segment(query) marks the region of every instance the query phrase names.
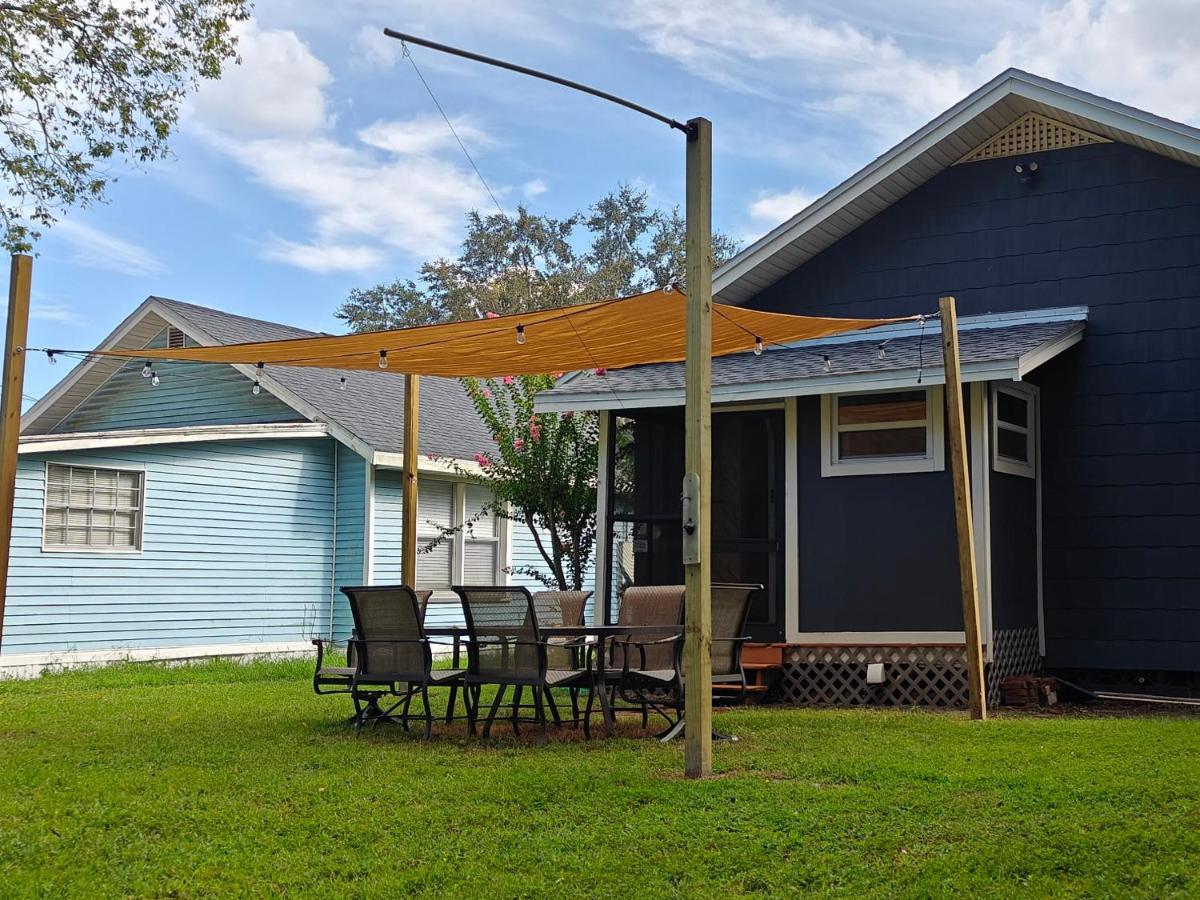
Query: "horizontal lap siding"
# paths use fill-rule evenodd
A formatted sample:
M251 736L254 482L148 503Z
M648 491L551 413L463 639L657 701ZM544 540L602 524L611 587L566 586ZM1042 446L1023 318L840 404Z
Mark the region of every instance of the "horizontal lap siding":
M245 643L252 644L302 640L327 629L332 525L332 440L277 440L188 444L23 456L19 468L3 647L5 654ZM142 553L44 552L41 547L45 462L140 469L146 471Z
M512 569L527 568L549 576L549 567L538 549L533 533L528 525L522 521L509 521L511 556L511 565ZM546 585L533 576L513 571L509 577L509 583L516 585L523 585L533 592L547 589ZM585 574L585 589L594 591L594 567ZM588 600L585 610L585 621L592 621L594 596ZM544 529L540 529L538 535L549 552L550 546L550 536Z
M1200 568L1200 399L1200 170L1117 143L1037 154L1040 176L1030 186L1018 183L1010 158L951 167L756 297L751 306L792 312L872 316L934 311L938 295L956 295L960 315L1072 305L1091 307L1084 342L1038 370L1042 393L1044 513L1044 593L1048 664L1102 668L1200 668Z
M189 425L216 425L304 421L297 412L264 390L254 396L251 381L231 366L156 361L153 366L161 378L157 387L141 375L143 361L131 361L100 387L77 409L55 428L55 432L86 432L138 428L175 427ZM151 346L166 346L164 332Z
M367 580L364 574L366 526L367 464L362 456L341 444L337 444L336 512L335 533L336 546L333 599L334 637L340 640L349 637L353 624L348 602L341 590L343 586L360 586Z

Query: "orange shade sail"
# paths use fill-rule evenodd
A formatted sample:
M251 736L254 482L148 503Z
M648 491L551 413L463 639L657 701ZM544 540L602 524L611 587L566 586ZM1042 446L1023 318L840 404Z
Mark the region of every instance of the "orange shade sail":
M639 364L682 361L685 357L685 296L678 290L658 290L630 297L497 317L386 331L177 349L118 349L98 352L102 355L139 359L164 359L216 363L378 370L383 351L390 372L455 377L485 377L562 372L593 368L622 368ZM713 304L712 349L713 357L752 350L758 338L769 345L830 336L910 319L861 319L796 316Z

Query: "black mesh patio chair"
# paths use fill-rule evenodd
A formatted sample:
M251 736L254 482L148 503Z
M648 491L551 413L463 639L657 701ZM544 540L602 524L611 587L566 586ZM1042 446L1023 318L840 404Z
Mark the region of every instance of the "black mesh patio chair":
M326 694L350 693L356 666L356 653L354 642L358 633L352 629L349 641L345 641L345 665L327 664L325 657L343 642L326 639L312 639L317 651L317 656L313 680L314 693L321 695ZM416 593L422 624L432 591L419 589ZM369 698L370 716L379 714L378 696ZM380 691L379 696L386 692ZM364 691L362 697L368 693Z
M355 668L350 691L356 712L354 724L358 731L369 718L376 725L385 721L398 721L394 711L403 707L398 720L404 729L408 729L411 699L416 695L421 696L426 737L430 737L433 721L428 692L430 687L456 687L462 684L464 671L460 669L433 669L430 643L424 632L422 607L415 592L406 586L365 586L341 588L348 598L357 636L350 641L355 653ZM371 694L377 703L381 691L398 698L390 708L369 715Z
M644 726L651 709L668 720L668 729L658 736L666 742L683 730L685 670L683 656L683 635L654 640L639 641L634 638L614 642L614 657L620 652L622 668L611 675L620 696L627 702L642 705ZM750 638L744 634L752 597L763 586L748 584L713 584L711 589L712 629L711 665L713 684L741 686L731 699L736 700L746 692L746 680L741 661L743 644Z
M536 616L539 627L558 626L583 626L587 601L592 595L592 591L573 591L545 590L533 593L532 597ZM581 668L586 641L582 638L562 637L547 637L547 670L571 670ZM579 718L578 687L569 687L568 691L572 707L572 720L577 722ZM561 720L552 692L548 688L545 694L552 716L558 725Z
M493 723L509 688L513 691L510 718L515 733L519 735L521 720L541 724L543 742L547 733L545 696L550 688L591 688L591 674L586 668L549 669L547 657L548 643L541 636L532 595L522 586L455 586L455 590L461 599L468 633L469 664L465 678L469 733L475 734L482 687L489 684L497 689L483 728L483 737L489 737ZM524 688L529 688L533 703L522 706ZM532 718L520 715L523 710L533 710Z

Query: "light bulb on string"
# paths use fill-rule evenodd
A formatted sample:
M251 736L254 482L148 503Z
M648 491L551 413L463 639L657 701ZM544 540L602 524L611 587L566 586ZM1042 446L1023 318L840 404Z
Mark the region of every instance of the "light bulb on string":
M260 361L256 365L256 376L252 388L252 394L258 396L261 392L261 387L259 378L264 369L264 363Z
M55 351L51 350L46 351L48 361L50 365L56 365L57 361Z
M881 343L878 348L878 359L883 360L886 358L886 350L885 343Z
M830 357L827 355L823 355L823 367L825 372L832 372L832 363Z
M141 371L141 376L144 378L150 378L153 372L151 365L149 361L146 361Z
M156 371L152 370L150 378L151 378L151 385L157 387L160 383L160 378Z
M387 350L379 350L379 356L378 367L381 369L387 369L388 367Z
M345 376L341 376L339 384L339 390L344 391L346 387L347 380Z
M523 324L518 324L516 327L516 343L519 345L523 345L526 341L525 328Z
M756 335L755 337L754 352L753 350L755 356L762 356L764 349L764 343L762 338Z

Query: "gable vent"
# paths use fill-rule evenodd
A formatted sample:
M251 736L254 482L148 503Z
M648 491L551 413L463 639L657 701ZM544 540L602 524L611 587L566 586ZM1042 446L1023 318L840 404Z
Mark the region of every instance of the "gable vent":
M185 347L186 339L185 333L174 327L169 327L167 333L167 345L169 349L180 349Z
M1106 138L1034 113L1028 113L961 158L957 163L962 163L1022 155L1037 152L1069 148L1101 143L1111 143Z

